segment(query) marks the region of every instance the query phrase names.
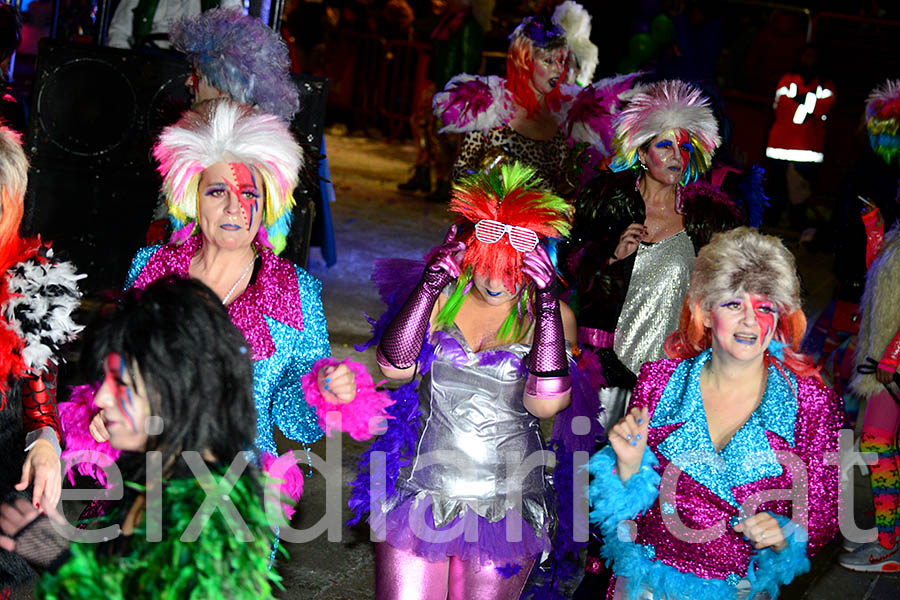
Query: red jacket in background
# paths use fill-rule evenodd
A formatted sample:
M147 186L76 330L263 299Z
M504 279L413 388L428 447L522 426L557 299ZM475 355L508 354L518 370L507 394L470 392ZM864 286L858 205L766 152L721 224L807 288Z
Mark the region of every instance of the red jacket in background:
M828 113L835 101L834 86L830 80L821 81L816 77L806 84L800 74L787 73L780 79L775 97L775 121L769 134L766 156L770 158L798 162L811 162L822 163L824 156L825 121Z

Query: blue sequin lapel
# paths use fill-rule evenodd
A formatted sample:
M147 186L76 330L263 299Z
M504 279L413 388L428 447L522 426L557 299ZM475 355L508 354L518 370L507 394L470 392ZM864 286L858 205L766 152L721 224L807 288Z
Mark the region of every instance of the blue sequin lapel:
M765 432L776 433L793 447L797 405L795 393L797 382L792 373L786 371L790 382L773 366L769 366L766 388L760 405L720 453L716 453L712 444L700 393L699 379L703 364L709 359L712 351L708 350L696 357L682 361L676 368L665 388L649 425L654 428L670 425L681 425L659 443L656 450L694 479L724 500L738 507L731 489L767 477L779 476L782 472Z

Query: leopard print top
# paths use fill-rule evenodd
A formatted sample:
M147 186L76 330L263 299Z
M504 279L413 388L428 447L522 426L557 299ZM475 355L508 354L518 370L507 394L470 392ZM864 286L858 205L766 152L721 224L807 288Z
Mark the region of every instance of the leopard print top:
M455 181L492 163L501 156L519 161L536 169L540 177L554 189L564 178L562 173L569 151L566 135L560 130L549 140L537 140L523 136L506 125L483 131L470 132L466 134L453 168L452 179Z

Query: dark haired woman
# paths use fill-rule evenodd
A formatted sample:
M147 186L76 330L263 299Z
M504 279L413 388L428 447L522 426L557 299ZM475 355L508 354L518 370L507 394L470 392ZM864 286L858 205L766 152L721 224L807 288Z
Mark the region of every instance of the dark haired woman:
M102 372L102 384L95 397L111 446L124 452L120 461L124 479L132 483L104 524L119 524L122 535L104 543L76 543L68 547L48 522L26 503L5 504L0 511L0 525L8 538L0 539L0 545L23 556L37 567L59 569L43 575L36 589L41 598L120 598L160 596L186 598L269 598L280 577L267 566L272 533L267 524L258 472L246 462L245 453L254 440L253 369L247 344L215 294L200 282L170 277L149 284L144 291L129 290L111 312L91 329L82 361L90 373ZM211 473L217 483L230 468L223 500L201 528L189 524L207 497L203 476ZM234 474L236 460L247 468ZM196 536L196 541L182 541L183 536Z

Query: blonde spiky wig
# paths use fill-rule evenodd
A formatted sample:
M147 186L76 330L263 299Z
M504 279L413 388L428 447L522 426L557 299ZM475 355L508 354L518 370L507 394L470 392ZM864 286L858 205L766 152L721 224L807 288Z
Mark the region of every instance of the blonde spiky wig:
M685 130L694 148L690 162L686 168L681 183L685 184L693 181L710 167L713 153L721 142L717 122L709 105L709 101L696 87L679 80L666 80L644 86L630 96L628 103L616 118L614 144L616 155L609 167L615 172L639 167L638 150L651 142L656 136L672 131Z
M164 129L153 151L155 158L160 162L159 171L163 178L163 188L171 216L182 224L193 225L197 220L198 188L201 174L207 168L219 162L238 162L254 168L262 178L265 197L263 209L263 226L259 229L263 242L267 236L277 254L284 248L290 227L291 211L295 203L293 196L303 162L302 151L284 122L276 116L263 113L229 99L217 99L200 105L195 110L186 112L177 123Z

